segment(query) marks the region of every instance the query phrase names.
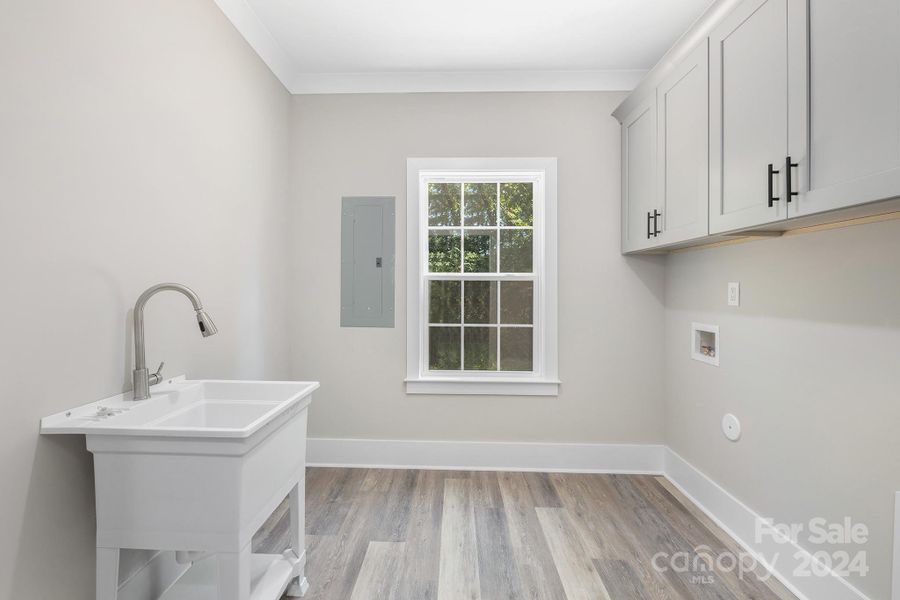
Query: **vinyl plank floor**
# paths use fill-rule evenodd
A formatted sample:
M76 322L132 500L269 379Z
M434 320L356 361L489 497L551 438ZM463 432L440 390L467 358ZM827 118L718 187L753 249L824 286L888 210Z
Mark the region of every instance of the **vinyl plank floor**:
M480 593L474 512L472 504L472 485L469 479L449 479L445 481L441 536L438 593L438 600L480 600Z
M562 582L554 564L548 543L539 524L534 498L528 485L528 479L523 473L498 473L500 487L509 529L513 554L522 584L523 599L534 600L567 600Z
M503 508L484 507L475 509L476 533L478 548L479 579L482 600L517 600L522 597L520 580L509 537L509 530Z
M396 571L403 556L406 543L400 542L378 542L374 541L369 543L358 575L355 582L350 600L370 600L376 598L386 600L390 600L398 596L398 582L396 578Z
M548 542L553 560L562 582L568 600L611 600L607 591L580 538L577 528L565 509L538 507L536 509L541 527Z
M694 553L700 548L739 553L741 548L664 478L650 476L317 468L307 469L306 487L308 600L796 600L785 588L761 569L739 577L734 573L712 573L711 578L653 568L656 553ZM253 539L256 552L282 552L289 543L287 504L280 506Z

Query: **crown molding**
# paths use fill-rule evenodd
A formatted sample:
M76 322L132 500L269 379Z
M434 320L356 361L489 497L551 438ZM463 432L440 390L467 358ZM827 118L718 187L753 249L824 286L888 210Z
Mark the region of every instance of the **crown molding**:
M646 70L589 70L451 71L406 72L314 73L303 73L245 0L214 0L220 9L288 91L294 94L412 93L421 92L534 92L557 91L631 91L646 75Z
M647 72L642 70L620 70L544 71L457 71L411 72L335 73L298 73L293 79L289 90L295 94L405 93L430 92L535 92L558 91L631 91Z
M215 0L215 3L251 47L259 56L288 91L292 91L292 79L294 75L294 64L291 58L245 0Z

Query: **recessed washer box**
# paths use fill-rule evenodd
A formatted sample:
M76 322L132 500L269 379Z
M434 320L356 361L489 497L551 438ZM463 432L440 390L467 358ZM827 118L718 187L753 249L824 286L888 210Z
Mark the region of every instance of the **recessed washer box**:
M719 366L720 351L719 336L719 327L716 325L712 325L693 322L691 325L691 358L715 366Z

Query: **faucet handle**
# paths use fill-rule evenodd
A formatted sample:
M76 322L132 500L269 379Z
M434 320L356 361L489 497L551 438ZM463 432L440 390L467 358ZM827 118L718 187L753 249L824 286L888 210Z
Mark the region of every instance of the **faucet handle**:
M165 363L161 362L156 372L149 375L149 380L148 382L150 386L155 385L161 382L163 378L162 373Z

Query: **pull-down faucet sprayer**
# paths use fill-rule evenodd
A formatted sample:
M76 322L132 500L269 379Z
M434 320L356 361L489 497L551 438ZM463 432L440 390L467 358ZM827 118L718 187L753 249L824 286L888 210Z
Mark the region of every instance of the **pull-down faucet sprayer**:
M133 373L134 400L144 400L150 397L149 387L162 381L162 370L164 363L160 364L158 371L151 374L146 366L144 327L143 317L144 307L149 299L160 291L176 291L187 297L191 302L195 311L199 328L203 337L208 337L217 333L217 328L210 317L203 308L200 299L194 291L183 285L175 283L163 283L151 287L141 294L136 303L133 312L134 323L135 367Z

